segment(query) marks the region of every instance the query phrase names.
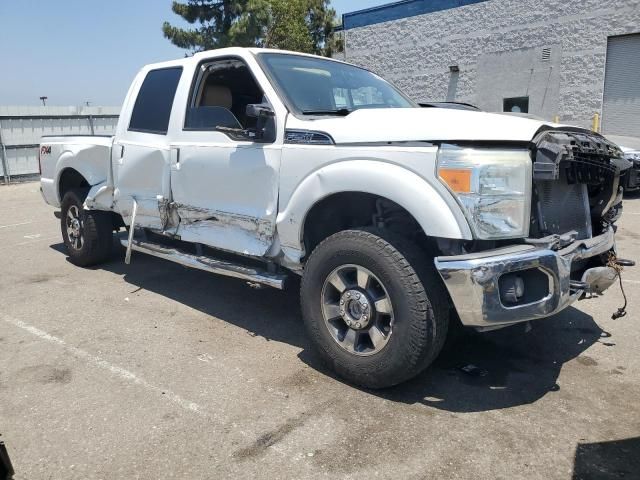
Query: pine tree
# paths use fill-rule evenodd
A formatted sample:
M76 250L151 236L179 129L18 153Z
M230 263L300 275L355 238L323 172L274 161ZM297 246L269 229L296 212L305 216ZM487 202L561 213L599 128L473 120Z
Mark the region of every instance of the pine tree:
M307 9L306 0L269 0L269 20L265 29L261 47L272 48L310 53L313 51L313 43L311 33L307 25L306 20Z
M164 22L162 29L165 37L178 47L194 52L231 46L255 46L256 37L247 32L238 38L233 28L237 21L247 10L250 0L187 0L186 4L174 0L171 10L191 24L200 24L194 29L184 29L173 26L168 22Z
M312 38L313 48L311 53L331 57L334 53L342 51L343 45L341 38L333 33L336 26L336 13L334 9L330 7L330 0L305 0L308 6L307 15L307 24Z
M175 45L193 52L230 46L261 47L277 48L330 56L342 46L333 36L333 31L336 13L330 6L330 0L229 0L225 1L203 0L187 0L186 4L173 1L172 10L191 24L199 24L195 29L184 29L172 26L166 21L163 26L163 34Z

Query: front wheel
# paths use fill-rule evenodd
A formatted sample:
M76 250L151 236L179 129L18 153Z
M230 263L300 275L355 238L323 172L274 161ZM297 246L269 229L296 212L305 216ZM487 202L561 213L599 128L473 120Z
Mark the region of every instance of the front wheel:
M76 265L85 267L105 262L110 256L113 238L113 227L108 212L85 210L83 205L86 192L81 190L71 190L66 192L61 203L61 228L63 240L68 252L70 261Z
M447 297L431 259L416 245L403 237L381 229L342 231L324 240L312 253L305 267L301 289L301 300L305 325L323 360L339 375L356 384L371 388L383 388L400 383L416 375L430 364L441 350L447 333L448 319Z

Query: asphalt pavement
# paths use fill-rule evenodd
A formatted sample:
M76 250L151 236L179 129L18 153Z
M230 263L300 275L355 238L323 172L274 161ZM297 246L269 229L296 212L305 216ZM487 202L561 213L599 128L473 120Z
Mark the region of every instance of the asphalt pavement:
M112 261L92 269L77 268L67 260L61 240L59 223L34 182L0 187L0 439L6 443L18 479L222 479L390 478L399 479L640 479L640 267L626 269L622 274L629 301L629 315L614 321L610 315L623 303L619 287L612 287L603 297L581 301L553 318L532 323L530 331L520 326L488 333L464 335L430 369L406 384L385 391L367 391L346 384L321 367L304 336L296 284L284 291L251 289L242 281L208 274L134 252L130 266L123 264L124 250L116 247ZM620 256L640 260L640 196L627 199L617 238Z

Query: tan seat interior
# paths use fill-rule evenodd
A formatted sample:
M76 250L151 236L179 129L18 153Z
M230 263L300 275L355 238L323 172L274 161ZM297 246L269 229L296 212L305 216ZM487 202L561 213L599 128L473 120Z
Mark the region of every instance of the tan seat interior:
M213 106L222 107L231 110L233 103L232 94L230 89L223 85L206 85L201 98L200 106Z

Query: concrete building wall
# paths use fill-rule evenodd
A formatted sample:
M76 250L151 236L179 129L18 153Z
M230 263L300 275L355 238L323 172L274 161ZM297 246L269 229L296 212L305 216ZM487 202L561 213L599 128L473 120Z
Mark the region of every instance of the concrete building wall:
M501 111L503 97L530 96L529 113L550 119L558 115L561 121L587 127L591 125L593 114L601 113L608 37L640 32L640 0L488 0L459 7L369 25L350 28L345 15L345 59L375 71L396 84L415 99L437 101L452 100L472 103L488 111ZM459 73L450 72L449 66L459 66ZM549 58L543 57L543 49L549 49Z

